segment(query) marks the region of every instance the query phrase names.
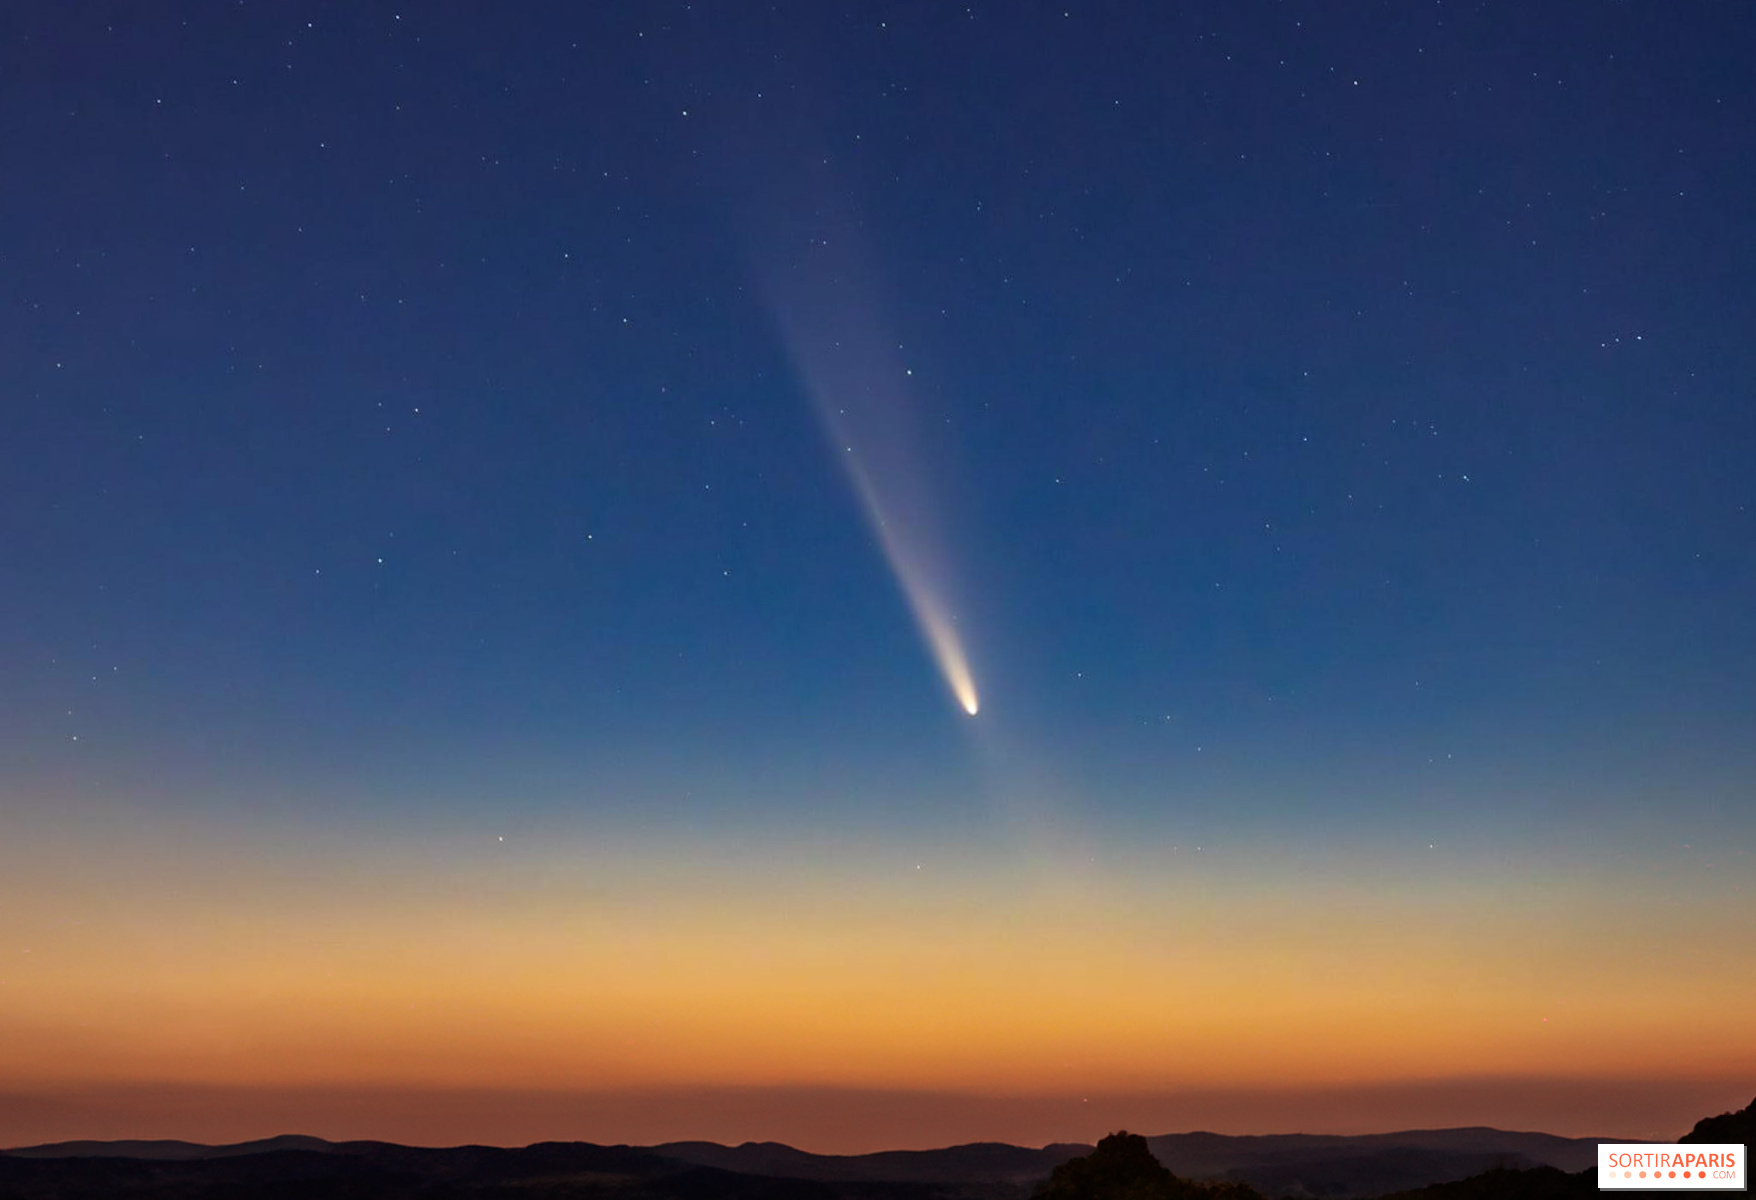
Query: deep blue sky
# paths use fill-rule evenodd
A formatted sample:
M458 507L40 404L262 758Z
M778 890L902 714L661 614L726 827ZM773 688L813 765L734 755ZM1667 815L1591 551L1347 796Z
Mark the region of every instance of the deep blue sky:
M905 358L960 612L988 710L1103 821L1225 801L1264 823L1311 814L1366 826L1415 795L1598 808L1746 799L1756 687L1756 532L1754 24L1737 5L522 5L248 4L11 7L0 25L0 481L0 708L7 791L318 810L634 805L679 792L753 816L865 787L928 794L983 771L805 395L760 284L766 256L816 219L861 242L873 270L862 286Z
M1749 1094L1756 890L1756 17L1737 3L398 4L251 2L0 5L0 1080L0 1144L80 1136L520 1138L782 1138L829 1150L999 1138L1083 1138L1172 1120L1243 1132L1378 1128L1361 1088L1436 1088L1408 1121L1662 1136ZM1047 1095L1054 1130L921 1093ZM542 1089L466 1123L431 1088ZM1244 1088L1238 1108L1141 1107L1127 1097ZM812 1088L804 1111L712 1089ZM952 698L959 652L982 699L973 719ZM403 1100L321 1101L352 1086L399 1089ZM1608 1120L1598 1099L1629 1094L1645 1106ZM573 1105L580 1089L645 1099ZM287 1109L272 1089L320 1088Z

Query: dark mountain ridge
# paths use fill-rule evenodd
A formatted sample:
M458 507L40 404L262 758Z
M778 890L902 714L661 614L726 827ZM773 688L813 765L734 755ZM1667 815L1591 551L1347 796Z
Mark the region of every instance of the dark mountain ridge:
M1090 1145L1065 1143L1034 1149L1003 1143L975 1143L924 1151L886 1151L857 1155L817 1155L774 1142L747 1142L733 1148L709 1142L678 1142L653 1146L651 1152L695 1164L742 1172L792 1178L845 1181L898 1181L928 1183L1010 1182L1030 1185L1048 1176L1055 1166L1091 1151Z
M87 1140L53 1143L1 1151L0 1154L29 1158L133 1158L158 1161L186 1161L266 1153L281 1150L303 1150L321 1153L334 1152L349 1143L333 1143L321 1138L304 1135L281 1135L273 1137L234 1144L210 1145L170 1139L101 1141Z
M215 1146L173 1140L75 1141L0 1151L0 1200L105 1197L164 1200L174 1196L218 1200L240 1197L472 1197L593 1197L597 1200L1026 1200L1058 1167L1091 1154L1090 1146L1060 1143L1034 1149L1001 1143L974 1143L931 1150L820 1156L772 1141L731 1146L695 1141L640 1147L550 1142L514 1149L485 1146L422 1148L371 1141L332 1142L302 1135ZM1181 1180L1244 1184L1275 1197L1569 1195L1596 1188L1590 1176L1599 1140L1473 1127L1351 1136L1302 1134L1238 1136L1199 1132L1145 1138L1154 1158ZM1699 1121L1686 1140L1752 1142L1753 1107Z
M55 1154L56 1147L35 1147L24 1153L0 1153L0 1198L11 1200L241 1200L247 1197L268 1200L523 1200L569 1197L596 1200L931 1200L943 1194L918 1184L878 1182L833 1183L752 1175L689 1164L636 1148L575 1143L541 1143L517 1149L483 1146L430 1149L375 1142L325 1143L322 1148L260 1149L248 1144L216 1148L220 1153L190 1158L188 1142L168 1148L176 1157L139 1158L100 1153Z

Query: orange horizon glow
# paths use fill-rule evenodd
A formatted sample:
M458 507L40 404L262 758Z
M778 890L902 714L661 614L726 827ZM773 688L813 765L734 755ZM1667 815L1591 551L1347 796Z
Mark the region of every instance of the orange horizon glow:
M451 849L440 888L421 853L344 859L137 850L132 860L95 857L86 874L46 878L18 859L0 893L15 952L0 976L0 1076L16 1089L138 1084L606 1089L799 1086L1024 1094L1357 1085L1480 1075L1714 1077L1756 1072L1746 1006L1756 984L1751 930L1706 892L1688 918L1657 921L1644 889L1571 881L1566 890L1510 876L1364 884L1300 869L1235 878L1223 863L1144 869L1137 863L1073 878L1036 877L990 856L932 865L843 861L828 867L779 850L736 861L642 859L638 848L544 846L517 854Z

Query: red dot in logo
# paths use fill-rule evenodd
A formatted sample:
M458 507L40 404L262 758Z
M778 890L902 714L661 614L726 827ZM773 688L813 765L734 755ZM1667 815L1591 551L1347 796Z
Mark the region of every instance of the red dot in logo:
M1691 1177L1691 1173L1689 1171L1685 1171L1682 1176L1686 1179Z
M1668 1177L1675 1178L1676 1174L1675 1171L1671 1171Z

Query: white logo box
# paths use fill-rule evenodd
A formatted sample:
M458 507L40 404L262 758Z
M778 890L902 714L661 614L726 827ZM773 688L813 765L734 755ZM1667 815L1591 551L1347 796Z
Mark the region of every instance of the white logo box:
M1598 1190L1742 1191L1747 1190L1747 1147L1741 1144L1599 1143L1598 1148Z

